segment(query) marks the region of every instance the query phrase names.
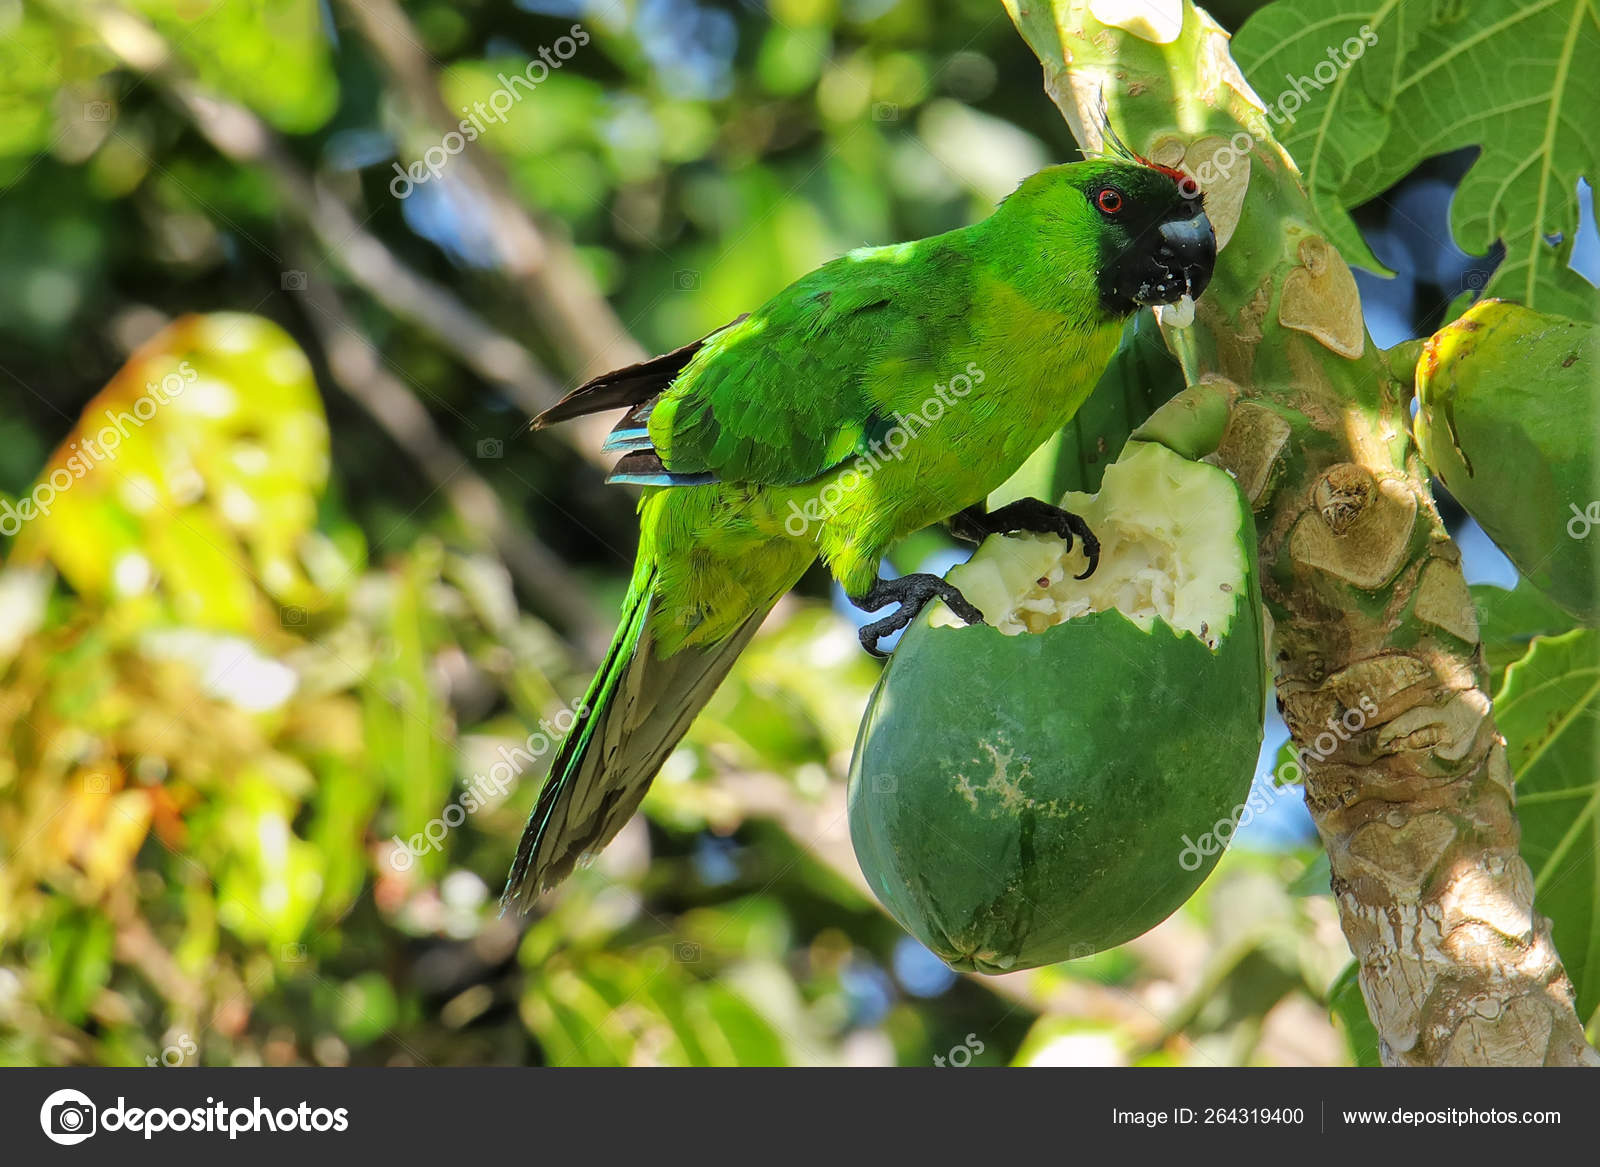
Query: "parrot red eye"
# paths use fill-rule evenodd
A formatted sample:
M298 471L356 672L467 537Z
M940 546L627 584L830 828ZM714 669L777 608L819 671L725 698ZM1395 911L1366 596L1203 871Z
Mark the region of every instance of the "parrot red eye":
M1102 188L1096 197L1096 203L1099 209L1106 214L1111 215L1117 214L1122 209L1123 199L1122 194L1113 188Z

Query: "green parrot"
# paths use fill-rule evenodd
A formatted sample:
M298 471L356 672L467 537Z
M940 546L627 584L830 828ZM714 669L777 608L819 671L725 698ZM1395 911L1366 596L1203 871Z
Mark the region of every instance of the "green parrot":
M1197 186L1181 172L1141 159L1113 140L1115 156L1047 168L1026 179L986 220L921 241L853 250L796 281L759 308L690 345L589 381L533 421L533 428L606 409L628 409L604 447L621 455L609 480L642 485L638 555L615 640L580 705L525 829L504 895L505 905L525 907L606 845L636 810L653 778L771 609L819 556L855 604L869 613L895 603L895 610L860 630L869 652L937 596L968 624L983 619L955 588L934 574L879 578L880 560L895 540L945 519L964 540L1022 530L1082 539L1092 573L1099 546L1081 518L1030 498L988 513L984 500L1078 410L1117 348L1123 322L1142 305L1173 304L1200 295L1212 276L1217 244Z

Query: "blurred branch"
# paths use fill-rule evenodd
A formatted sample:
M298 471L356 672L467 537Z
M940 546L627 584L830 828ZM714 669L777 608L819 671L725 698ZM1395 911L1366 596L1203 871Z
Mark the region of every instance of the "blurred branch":
M170 1010L187 1018L198 1016L203 1008L206 996L203 986L184 972L172 954L164 947L138 911L131 897L121 897L109 910L116 920L115 953L117 959L137 969L168 1005Z
M322 343L333 377L419 466L430 481L446 497L468 531L485 534L540 614L556 622L593 659L602 655L610 636L599 625L583 585L570 573L560 559L508 516L497 494L443 434L415 395L386 369L374 345L352 321L334 290L320 281L309 281L302 294L310 310L307 317Z
M643 359L646 355L602 296L567 241L540 227L521 204L499 159L478 142L469 142L452 164L451 176L466 186L489 209L494 228L490 235L499 254L500 268L519 291L544 335L563 352L573 370L583 379ZM459 130L460 118L445 104L436 82L432 61L422 46L420 36L396 0L344 0L344 6L405 99L411 117L441 136Z
M318 240L332 261L353 281L392 312L432 336L467 366L532 415L559 399L563 391L526 348L486 322L451 291L414 271L362 225L342 202L293 158L274 131L248 108L203 90L184 74L167 42L150 26L131 13L105 4L83 9L48 0L51 9L62 19L86 24L119 63L143 74L168 96L217 150L234 161L262 166L280 188L286 211L296 217ZM593 448L579 451L599 465L608 465Z
M118 61L143 74L168 95L207 140L230 160L262 166L279 186L286 210L300 220L343 273L391 312L434 337L466 365L531 414L560 398L562 389L523 346L492 327L448 289L415 272L358 221L345 204L294 159L271 128L247 108L207 92L184 75L165 39L136 16L111 5L70 12L54 4L56 14L87 22ZM386 371L373 343L354 325L334 291L311 280L304 292L314 310L307 315L321 338L334 376L443 492L468 529L484 532L539 612L557 621L588 654L598 657L606 644L583 587L545 546L511 521L493 490L440 432L410 389ZM602 466L608 464L595 448L579 451Z

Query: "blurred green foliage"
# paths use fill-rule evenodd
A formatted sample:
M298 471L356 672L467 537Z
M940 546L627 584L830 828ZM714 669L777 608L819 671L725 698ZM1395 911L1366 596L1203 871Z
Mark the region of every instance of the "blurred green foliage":
M440 104L451 122L580 22L591 37L473 145L552 241L575 248L577 274L646 348L662 349L726 320L845 247L936 233L980 215L1022 175L1073 150L1031 56L991 0L410 2L382 16L426 64L432 99L377 53L344 4L303 0L0 0L0 366L0 503L43 512L5 528L0 591L0 1062L24 1064L899 1064L1336 1062L1350 1058L1327 1016L1325 991L1346 957L1329 897L1288 892L1313 853L1230 854L1199 897L1158 931L1112 954L995 981L958 980L904 938L864 892L844 834L842 772L875 670L815 579L781 607L615 845L524 922L500 917L493 901L543 770L550 731L588 676L577 630L535 617L549 598L505 562L450 493L470 476L487 482L517 529L607 622L632 554L631 498L601 478L570 434L519 438L526 415L426 313L397 310L368 243L312 230L326 211L283 180L308 174L398 266L450 292L568 383L600 355L532 313L494 247L501 225L451 167L398 200L389 185L445 132L417 111ZM357 337L462 463L445 474L411 415L351 391L365 373L336 343ZM245 154L229 156L196 120L195 97L212 110L234 101L260 123L226 122ZM115 414L143 409L105 458L86 452ZM931 534L907 543L908 563L938 545Z

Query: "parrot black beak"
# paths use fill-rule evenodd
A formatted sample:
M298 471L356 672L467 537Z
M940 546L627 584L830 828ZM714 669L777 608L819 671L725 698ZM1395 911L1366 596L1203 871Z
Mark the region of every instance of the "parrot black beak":
M1212 280L1217 251L1215 232L1198 200L1187 200L1135 234L1102 270L1102 305L1113 314L1123 315L1143 306L1169 305L1198 298Z
M1209 219L1202 210L1188 219L1164 221L1159 228L1160 242L1155 257L1174 274L1180 276L1181 293L1197 299L1210 282L1214 269L1217 251L1215 234Z

